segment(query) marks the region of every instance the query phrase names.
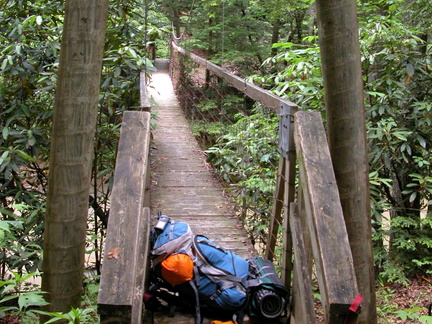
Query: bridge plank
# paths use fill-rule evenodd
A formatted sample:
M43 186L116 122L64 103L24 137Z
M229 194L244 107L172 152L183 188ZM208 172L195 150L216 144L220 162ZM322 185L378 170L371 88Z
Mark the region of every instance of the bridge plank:
M146 182L148 170L148 164L150 133L150 114L146 112L131 112L127 111L124 113L118 150L109 218L98 301L98 310L103 323L141 323L142 311L142 301L144 290L144 281L149 241L150 219L150 213L149 208L142 208L145 202Z

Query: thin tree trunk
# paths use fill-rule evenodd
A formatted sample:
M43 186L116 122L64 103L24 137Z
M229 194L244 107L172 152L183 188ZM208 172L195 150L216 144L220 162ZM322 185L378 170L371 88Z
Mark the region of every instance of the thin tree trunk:
M282 24L281 19L276 19L273 25L272 30L272 36L271 43L274 44L279 42L280 29ZM277 48L272 48L271 51L271 55L274 56L277 54Z
M364 298L358 323L376 323L375 288L372 249L367 147L365 113L363 98L363 89L358 29L355 0L317 0L316 4L325 93L325 101L327 112L329 143L350 243L359 289Z
M79 307L82 287L88 209L89 205L90 181L97 110L108 5L108 0L67 0L65 6L65 16L56 93L49 170L50 168L47 201L47 210L45 218L44 248L42 290L48 292L47 301L51 303L46 310L67 312L72 307Z

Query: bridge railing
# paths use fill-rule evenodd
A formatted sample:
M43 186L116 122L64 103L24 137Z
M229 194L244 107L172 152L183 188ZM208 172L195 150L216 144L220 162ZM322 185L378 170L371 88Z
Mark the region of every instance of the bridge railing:
M230 73L226 70L192 53L173 43L171 50L189 58L251 98L276 111L279 115L279 149L280 155L276 188L266 248L264 256L272 261L275 256L276 242L281 228L283 232L282 261L282 278L287 288L292 289L292 304L291 323L316 323L315 304L312 292L312 269L315 269L326 323L354 323L357 315L348 310L358 294L353 262L335 178L325 132L320 114L316 112L299 111L296 105L254 85ZM295 175L297 163L300 175Z
M141 76L141 105L142 111L125 111L123 116L112 191L110 213L105 244L105 248L98 300L98 311L100 315L101 323L142 323L144 290L147 268L150 228L150 164L149 160L150 138L150 104L146 91L145 72Z

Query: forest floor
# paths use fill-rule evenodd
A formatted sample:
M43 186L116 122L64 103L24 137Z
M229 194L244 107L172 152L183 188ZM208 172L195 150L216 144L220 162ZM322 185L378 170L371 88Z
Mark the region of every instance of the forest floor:
M432 278L421 277L421 278L412 279L407 285L397 284L390 284L378 287L376 291L377 297L377 302L378 324L396 324L432 323L432 317L428 318L427 321L420 322L420 317L428 315L428 308L432 301ZM318 300L316 303L317 323L325 323L324 317L322 311L322 306Z
M432 323L432 317L422 322L418 319L422 316L428 315L428 308L432 303L432 278L421 277L411 280L408 285L397 284L393 284L381 287L377 291L377 306L379 318L378 323L382 324L393 323Z

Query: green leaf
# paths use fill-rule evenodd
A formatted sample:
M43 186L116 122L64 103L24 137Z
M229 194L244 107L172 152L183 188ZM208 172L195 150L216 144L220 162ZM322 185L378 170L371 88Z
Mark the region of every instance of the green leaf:
M17 154L26 160L31 161L29 162L33 162L36 160L33 157L21 150L16 150Z
M4 127L2 131L2 133L3 139L7 140L9 133L9 129L8 127Z
M13 295L8 295L10 296L6 296L0 300L0 304L2 304L7 301L12 300L17 298L19 296Z
M42 17L41 16L37 16L36 19L36 23L37 25L41 25L43 21Z
M9 154L9 151L5 151L0 158L0 165L3 164L4 160L6 160Z
M421 323L432 324L432 316L424 315L422 316L421 317L420 315L419 320Z
M5 58L2 63L1 68L3 71L6 67L8 62L9 61Z
M408 65L407 63L406 70L407 68L407 73L409 76L413 76L415 71L414 67L410 62Z
M49 303L45 301L40 291L31 291L33 292L28 292L18 297L18 303L20 310L24 310L30 306L41 306L48 305Z
M32 137L28 139L28 145L31 146L35 145L36 143L36 139L33 137Z
M416 198L417 196L417 192L413 192L410 196L409 198L409 202L413 202Z
M426 148L426 141L422 136L418 135L417 138L419 142L420 145L424 148Z

